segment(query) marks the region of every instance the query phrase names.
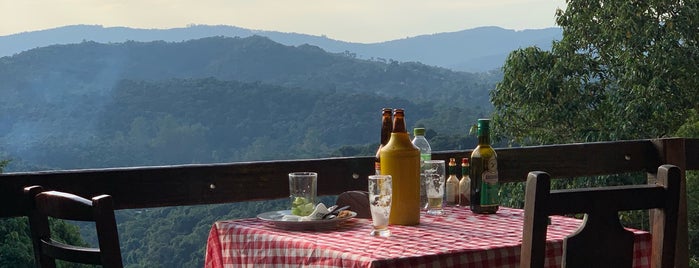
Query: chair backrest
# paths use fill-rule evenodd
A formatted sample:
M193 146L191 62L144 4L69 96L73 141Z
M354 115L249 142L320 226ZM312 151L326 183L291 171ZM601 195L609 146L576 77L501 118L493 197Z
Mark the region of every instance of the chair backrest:
M339 195L336 201L336 205L340 206L350 205L350 210L357 213L357 218L371 219L371 214L369 200L369 196L367 191L346 191Z
M548 216L585 213L583 223L578 231L564 239L562 267L593 267L597 268L608 267L632 267L634 237L633 233L624 229L619 220L618 211L652 209L652 248L651 267L673 267L680 192L681 173L678 167L670 165L664 165L658 168L658 180L656 185L635 185L577 189L558 190L550 191L550 175L540 171L528 173L525 198L525 213L520 264L520 268L544 267Z
M71 262L90 264L99 264L105 267L123 267L114 213L112 197L108 195L102 195L94 197L90 200L68 193L53 191L44 191L41 186L31 186L24 189L25 195L33 201L34 206L28 215L30 226L35 259L37 267L56 267L55 260L58 259ZM66 220L85 221L90 221L95 223L99 248L88 248L65 244L52 239L49 224L49 217Z

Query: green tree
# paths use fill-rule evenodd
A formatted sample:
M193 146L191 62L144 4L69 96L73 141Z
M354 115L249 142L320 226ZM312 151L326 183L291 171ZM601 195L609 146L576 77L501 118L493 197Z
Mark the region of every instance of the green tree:
M498 134L520 144L537 144L664 137L673 134L682 125L690 112L699 110L699 97L696 87L699 83L699 50L699 34L696 30L699 25L699 1L679 1L665 0L629 1L569 0L565 11L557 10L557 23L563 28L563 38L553 44L551 52L532 47L516 50L509 55L504 67L504 78L490 94L495 108L496 129Z
M696 30L699 26L699 1L681 1L663 0L631 1L569 0L565 11L557 10L557 22L563 29L563 39L553 43L552 51L543 51L535 47L516 50L509 55L503 68L504 78L490 95L495 108L494 118L497 136L521 144L542 144L664 137L668 136L699 137L699 95L696 88L699 83L699 34ZM689 172L687 178L690 252L694 252L691 261L693 266L699 267L697 249L699 242L698 226L699 216L695 208L699 195L696 174ZM523 185L516 184L502 187L512 200L517 200L523 193ZM624 176L596 178L598 184L621 183L629 179ZM639 226L646 220L645 214L631 214L626 220ZM586 181L556 181L558 187L586 185ZM643 180L641 175L629 180Z
M693 171L691 172L687 172L686 178L688 226L690 239L689 242L689 252L699 252L699 171ZM694 110L687 119L685 124L677 131L676 136L685 137L699 138L699 114ZM699 267L699 255L695 253L690 260L691 267Z

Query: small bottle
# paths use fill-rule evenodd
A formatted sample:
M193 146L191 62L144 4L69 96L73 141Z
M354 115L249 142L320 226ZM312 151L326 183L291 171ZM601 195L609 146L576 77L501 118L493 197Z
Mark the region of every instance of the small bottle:
M431 147L428 142L424 135L425 133L425 128L414 128L413 132L414 136L412 142L420 151L420 157L421 163L427 160L431 160ZM421 178L420 193L420 205L421 209L426 209L428 201L425 187L422 184L422 180ZM422 163L420 173L421 175L423 172Z
M474 213L483 214L491 214L497 212L499 205L499 198L498 194L499 190L497 156L494 150L490 145L489 128L490 119L478 119L478 144L471 154L470 165L471 190L470 193L470 208Z
M394 109L393 129L389 141L380 151L380 157L381 175L392 175L392 193L391 212L389 216L389 224L402 225L417 225L420 221L420 151L411 142L406 126L403 109Z
M470 185L471 181L469 175L469 162L468 158L462 158L461 168L461 172L462 176L459 182L459 206L466 207L470 205Z
M375 175L381 175L380 168L380 151L389 141L393 126L393 116L391 108L382 108L382 117L381 136L380 143L377 151L375 157Z
M459 181L457 175L456 169L457 165L455 159L451 157L448 165L448 169L449 175L446 181L446 187L445 195L446 201L445 206L454 206L458 204L458 200L459 192L458 193Z

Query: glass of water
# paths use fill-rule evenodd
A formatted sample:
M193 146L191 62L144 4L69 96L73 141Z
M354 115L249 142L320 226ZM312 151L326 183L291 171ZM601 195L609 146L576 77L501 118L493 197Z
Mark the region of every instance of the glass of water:
M368 181L368 190L370 207L372 218L373 229L370 234L376 236L386 237L390 236L390 231L388 228L388 222L390 214L392 195L392 177L389 175L370 175Z
M426 194L428 199L427 210L428 215L444 215L443 207L443 203L445 188L445 160L428 160L423 162L423 167L421 177L422 183L426 190Z

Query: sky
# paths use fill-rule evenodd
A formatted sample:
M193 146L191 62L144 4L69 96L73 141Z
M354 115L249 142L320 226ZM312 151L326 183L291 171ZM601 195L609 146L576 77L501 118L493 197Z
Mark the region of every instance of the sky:
M311 34L344 41L370 43L399 39L427 34L458 31L483 26L498 26L508 29L539 29L555 26L555 12L557 8L565 9L565 0L0 0L0 36L77 24L100 25L107 27L119 26L150 29L179 28L194 24L211 25L228 25L251 29Z

